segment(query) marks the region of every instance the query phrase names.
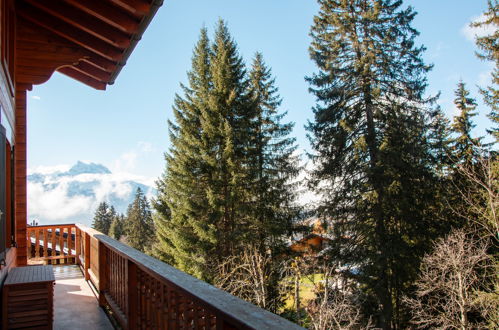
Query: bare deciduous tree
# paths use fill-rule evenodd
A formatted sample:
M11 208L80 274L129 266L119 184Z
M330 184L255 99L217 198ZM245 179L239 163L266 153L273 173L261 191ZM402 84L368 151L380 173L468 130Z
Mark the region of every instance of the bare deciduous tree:
M228 292L265 309L276 312L280 302L280 298L276 292L270 292L274 290L278 291L278 288L281 270L274 257L269 254L262 253L256 248L250 247L240 255L230 257L224 263L220 265L215 280L215 285Z
M483 240L479 241L462 230L455 230L446 237L437 241L433 252L425 256L422 262L420 277L415 283L416 289L415 298L406 298L405 301L412 311L413 315L412 323L420 328L435 327L443 329L460 329L483 328L489 315L499 310L499 306L491 301L484 303L479 300L479 291L492 281L490 269L491 260L487 252L488 244Z
M305 308L311 320L312 325L315 330L342 329L368 329L372 327L371 319L366 321L359 308L359 302L356 298L356 294L347 288L339 286L340 280L337 273L333 268L325 266L323 270L324 279L315 286L316 296L318 297Z
M492 237L499 242L499 221L498 217L499 209L499 162L496 155L490 154L482 154L475 158L476 162L470 166L463 164L459 164L457 170L470 183L464 188L459 186L455 186L464 202L465 207L472 212L476 216L469 220L481 226ZM455 208L452 209L459 215L466 215L467 213Z

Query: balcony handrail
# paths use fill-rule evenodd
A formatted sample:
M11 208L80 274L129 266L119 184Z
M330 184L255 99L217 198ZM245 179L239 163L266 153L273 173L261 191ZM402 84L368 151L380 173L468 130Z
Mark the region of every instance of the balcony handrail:
M76 225L73 223L63 223L65 224L61 224L43 225L35 225L35 226L27 224L27 229L36 229L40 230L41 229L50 229L64 227L62 228L73 227Z
M68 224L49 226L40 226L28 228L46 236L46 230L63 227L74 229L75 262L81 266L87 280L91 281L99 292L99 304L110 307L123 329L134 329L140 327L175 328L232 329L304 329L296 324L230 294L183 272L157 259L147 255L96 230L81 224Z
M35 258L36 262L42 261L46 262L58 260L65 263L75 263L75 260L78 253L77 248L79 244L76 234L76 229L75 224L57 224L55 225L27 226L26 231L27 237L28 259Z

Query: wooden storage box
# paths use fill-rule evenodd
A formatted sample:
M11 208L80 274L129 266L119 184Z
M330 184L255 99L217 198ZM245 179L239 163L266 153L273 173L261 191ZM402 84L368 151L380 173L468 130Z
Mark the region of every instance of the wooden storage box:
M55 279L52 266L28 266L24 267L13 268L9 273L3 287L3 329L17 329L21 328L52 329L53 319L53 288Z

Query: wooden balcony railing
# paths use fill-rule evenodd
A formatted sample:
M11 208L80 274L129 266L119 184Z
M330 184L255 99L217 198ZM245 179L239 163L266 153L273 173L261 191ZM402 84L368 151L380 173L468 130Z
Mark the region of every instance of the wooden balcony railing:
M97 231L80 224L74 225L28 227L28 250L31 246L30 258L52 262L78 263L86 278L98 289L100 306L109 306L113 315L124 329L303 329L297 325L227 293L176 269L154 258L144 254Z
M36 226L27 226L28 250L28 257L31 263L38 263L42 262L49 263L59 263L72 264L76 263L76 257L79 253L76 249L80 246L77 240L75 224L64 224L60 225Z

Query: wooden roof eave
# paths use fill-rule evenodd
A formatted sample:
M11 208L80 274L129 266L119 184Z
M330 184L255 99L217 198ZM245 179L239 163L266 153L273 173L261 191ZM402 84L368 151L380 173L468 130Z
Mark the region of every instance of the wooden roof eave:
M103 90L109 84L113 84L139 40L159 8L163 4L163 0L108 0L104 3L99 0L92 2L79 2L76 8L61 6L61 13L56 12L57 8L49 4L35 0L19 1L18 11L19 21L18 43L19 65L17 72L21 73L17 82L31 90L31 85L42 83L49 79L53 72L57 71L96 89ZM124 8L120 16L115 12L111 14L107 12L95 13L94 11L109 3L120 8ZM102 20L103 16L109 15L108 21L115 17L124 17L125 13L131 18L129 23L122 20L113 25L107 25L110 29L106 31L106 20ZM68 12L77 13L87 3L91 8L81 16L87 17L88 23L80 17L63 17ZM41 16L46 12L54 18L52 26L50 18ZM92 24L96 19L102 21L102 24ZM73 4L74 0L64 0L64 3ZM120 33L127 33L122 36L129 40L122 39ZM122 29L115 30L118 24ZM136 22L133 17L141 18ZM53 51L58 48L61 53ZM129 26L130 30L126 30L125 26ZM95 26L95 31L91 30Z
M109 80L108 84L113 85L117 77L126 63L129 57L135 48L137 44L141 39L143 34L149 25L158 10L163 4L164 0L154 0L151 5L151 9L150 10L149 15L144 16L144 17L140 24L137 32L132 38L130 46L125 50L122 59L118 64L117 68L111 75L110 82Z

